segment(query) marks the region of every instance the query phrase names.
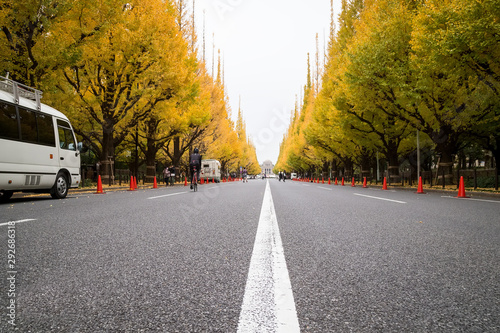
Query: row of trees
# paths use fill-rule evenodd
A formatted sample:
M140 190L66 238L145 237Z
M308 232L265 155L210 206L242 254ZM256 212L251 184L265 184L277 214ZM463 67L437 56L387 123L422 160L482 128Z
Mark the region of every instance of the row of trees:
M364 174L374 167L377 154L386 160L390 177L397 177L401 161L409 158L415 168L417 163L415 156L418 132L423 153L421 167L428 170L437 162L445 175L451 175L453 163L466 153L471 153L470 160L477 160L472 152L490 151L496 162L500 161L500 0L343 0L337 30L333 17L327 56L320 87L314 85L309 71L303 102L294 110L291 123L282 143L276 169L296 170L303 173L317 169L327 170L330 165L334 171L342 168L349 173L356 164Z
M83 155L101 163L101 173L105 179L111 170L110 163L134 165L133 161L138 159L147 166L147 174L151 179L155 175L157 162L186 168L189 153L198 146L204 157L219 159L225 172L235 171L242 165L252 173L260 172L254 147L246 136L245 125L240 112L236 125L231 119L221 75L220 60L216 77L209 76L203 59L198 58L197 39L194 27L194 14L190 15L186 1L143 0L137 1L115 0L102 1L48 0L3 0L0 4L0 19L2 30L0 48L0 72L9 72L13 79L44 91L44 102L60 110L70 118L77 134L92 153Z

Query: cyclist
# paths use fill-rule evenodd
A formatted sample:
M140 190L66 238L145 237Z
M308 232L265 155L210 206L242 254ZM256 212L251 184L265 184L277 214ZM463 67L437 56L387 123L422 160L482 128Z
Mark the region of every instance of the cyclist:
M247 176L248 178L248 173L246 168L243 168L242 174L243 182L248 182Z
M200 177L200 169L201 165L202 157L199 153L199 149L195 148L193 152L190 156L189 164L191 175L191 182L190 189L193 189L194 170L195 168L193 167L196 167L197 178L199 181Z

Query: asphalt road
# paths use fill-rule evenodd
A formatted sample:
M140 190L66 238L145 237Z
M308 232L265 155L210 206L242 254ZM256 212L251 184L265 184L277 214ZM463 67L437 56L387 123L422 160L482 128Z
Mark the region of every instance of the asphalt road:
M0 332L131 332L237 332L266 186L266 181L252 180L247 183L203 184L195 194L183 187L149 190L110 192L103 195L72 193L65 200L53 200L48 197L16 199L0 206L0 237L2 266L0 285ZM270 188L298 320L301 332L500 332L500 200L494 198L458 199L435 193L420 195L407 191L384 191L377 189L270 180ZM16 309L7 308L13 300ZM9 226L8 221L22 221Z

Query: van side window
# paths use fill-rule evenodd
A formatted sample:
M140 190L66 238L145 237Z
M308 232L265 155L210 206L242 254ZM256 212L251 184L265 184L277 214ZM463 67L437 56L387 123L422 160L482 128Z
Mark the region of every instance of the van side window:
M39 136L38 137L39 144L55 147L56 144L55 141L54 124L51 116L42 114L37 114L37 123Z
M57 122L58 127L59 139L60 148L63 149L76 151L76 145L70 125L66 122L58 119Z
M19 140L18 122L16 110L16 107L13 105L2 103L0 103L0 137L3 138L15 140Z
M21 126L21 138L23 142L38 143L38 134L37 129L36 116L35 112L30 111L22 108L18 108L19 115Z

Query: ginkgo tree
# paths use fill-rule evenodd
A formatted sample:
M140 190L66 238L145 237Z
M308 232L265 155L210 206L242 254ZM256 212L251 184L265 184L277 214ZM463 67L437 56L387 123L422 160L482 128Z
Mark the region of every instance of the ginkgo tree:
M449 179L457 155L463 156L465 151L477 150L479 146L492 152L498 164L500 156L499 119L500 101L498 32L500 28L500 0L477 1L457 0L440 1L436 0L344 0L338 20L339 30L334 29L333 20L321 89L313 101L312 121L306 126L293 122L281 145L279 163L292 160L296 162L308 157L307 152L298 150L300 140L296 133L306 132L306 143L324 153L327 158L332 158L332 165L343 164L344 168L353 162L361 165L361 171L365 170L377 151L386 158L392 175L396 176L402 160L416 148L415 134L419 131L421 143L433 149L439 166ZM314 157L321 158L321 152ZM433 162L425 161L428 166Z
M50 50L57 46L62 49L56 61L63 64L52 76L64 77L65 81L57 83L58 90L48 95L55 106L68 111L74 123L77 133L90 142L100 158L102 164L106 164L115 157L115 148L125 140L131 128L135 127L139 121L146 119L151 112L163 102L169 100L181 90L189 76L187 61L187 44L176 27L174 11L170 3L159 0L146 0L135 3L113 0L106 2L76 4L71 9L70 18L53 27L51 35L47 37L45 43ZM79 43L74 42L87 33L93 32L92 36ZM107 167L101 171L107 176Z

